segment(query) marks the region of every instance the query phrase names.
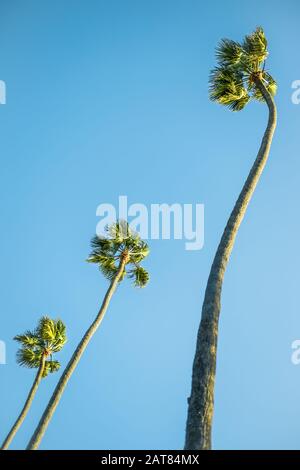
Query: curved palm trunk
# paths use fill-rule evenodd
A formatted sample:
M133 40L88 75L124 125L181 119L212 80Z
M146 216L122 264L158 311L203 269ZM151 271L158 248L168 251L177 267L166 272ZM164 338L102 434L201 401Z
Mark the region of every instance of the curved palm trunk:
M234 243L237 233L246 211L248 205L267 161L273 136L275 130L277 117L276 107L272 97L258 78L256 84L262 93L269 109L269 117L268 122L257 157L230 216L224 231L212 265L207 284L202 310L202 316L197 337L196 349L193 366L191 394L188 400L188 411L185 446L185 450L202 450L211 448L211 435L214 401L214 385L215 381L218 325L221 303L221 291L225 271Z
M2 445L1 450L6 450L15 436L18 430L22 424L30 408L35 395L37 391L38 387L43 375L45 365L45 361L46 357L43 354L41 361L41 363L38 369L34 382L28 395L27 399L23 408L21 412Z
M108 289L96 318L88 329L77 347L63 373L44 412L38 425L27 447L27 450L35 450L38 448L41 441L63 393L66 386L71 376L78 364L82 355L91 339L100 325L103 319L113 294L123 273L127 260L125 255L120 262L119 268Z

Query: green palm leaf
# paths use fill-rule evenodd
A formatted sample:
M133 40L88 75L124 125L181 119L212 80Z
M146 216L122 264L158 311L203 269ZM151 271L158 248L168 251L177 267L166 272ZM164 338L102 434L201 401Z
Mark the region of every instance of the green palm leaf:
M45 316L40 319L37 330L37 334L45 341L51 341L55 340L55 322L48 317L46 316Z
M149 281L149 276L148 272L142 267L138 266L137 267L132 269L129 273L129 277L133 279L134 279L134 285L141 288L145 287Z
M268 55L267 46L267 40L264 33L263 28L259 27L251 34L246 36L242 46L248 58L250 63L256 62L260 64L265 61Z
M210 79L210 96L211 100L228 107L234 111L241 110L248 102L250 98L249 94L244 86L242 73L237 70L223 66L221 67L217 67L211 72Z
M230 66L237 65L240 61L242 57L243 53L242 48L240 44L232 40L228 39L222 39L218 45L216 49L216 56L219 63L225 66Z
M24 347L24 348L18 350L17 353L17 363L22 366L24 366L30 368L35 368L39 367L40 363L41 356L42 354L40 350L32 350L34 349Z
M60 363L57 361L50 360L45 362L45 367L43 373L43 378L47 377L48 374L51 373L57 372L60 368Z
M28 330L22 335L18 335L14 337L14 340L20 343L25 346L29 346L31 347L40 345L39 344L40 339L36 335L36 334Z

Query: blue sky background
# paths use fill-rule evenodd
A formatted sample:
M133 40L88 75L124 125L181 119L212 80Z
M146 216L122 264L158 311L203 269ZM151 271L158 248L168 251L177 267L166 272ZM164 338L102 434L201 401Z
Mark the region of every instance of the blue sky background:
M264 26L270 45L269 67L279 84L278 102L279 122L269 162L240 231L225 279L220 329L213 440L215 449L299 449L300 387L300 366L291 365L291 341L300 338L299 271L299 143L300 107L291 103L291 82L299 78L299 1L247 1L153 0L70 1L2 0L0 10L0 78L7 84L7 104L0 107L1 200L1 339L7 342L7 366L0 365L1 387L0 431L2 440L19 412L33 380L34 372L15 365L16 344L10 338L34 326L42 314L61 318L67 323L69 340L59 358L64 366L97 311L108 284L94 266L84 262L97 221L95 209L102 202L117 204L119 195L126 194L130 203L205 203L205 246L200 252L185 251L183 241L152 241L148 266L152 281L145 290L135 290L125 281L116 293L102 327L92 341L71 380L42 443L42 449L181 449L183 442L192 363L204 291L212 257L227 218L258 149L267 118L266 107L252 102L242 113L232 113L208 101L208 72L214 64L214 48L221 36L239 40L258 25ZM11 448L24 448L59 377L54 374L42 383L33 407Z

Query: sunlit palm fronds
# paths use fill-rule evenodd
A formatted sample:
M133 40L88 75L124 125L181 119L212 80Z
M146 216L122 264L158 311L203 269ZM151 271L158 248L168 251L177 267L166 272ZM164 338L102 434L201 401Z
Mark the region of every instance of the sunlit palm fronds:
M123 273L120 279L121 281L127 275L134 280L135 287L143 287L149 282L149 274L144 268L140 267L140 263L146 258L149 253L149 248L146 242L143 241L137 233L131 230L128 223L124 221L120 221L106 228L106 233L104 237L96 236L91 240L92 251L87 261L98 264L101 271L107 279L112 280L117 273L119 264L122 258L126 256L126 266L130 266L129 270L124 269Z
M65 326L61 320L53 320L46 316L44 316L39 321L37 328L33 331L26 331L23 335L18 335L14 338L21 346L17 353L17 362L21 365L30 368L37 368L40 366L42 357L45 356L45 364L43 376L47 376L49 372L53 372L59 369L59 362L52 360L52 355L62 349L67 340L66 335L66 330Z
M210 75L210 89L209 91L211 100L215 101L230 108L232 111L241 111L248 103L252 99L260 101L265 101L258 84L260 80L268 92L273 96L276 94L277 88L275 80L265 69L266 60L268 56L267 41L263 29L259 27L251 34L246 36L241 44L228 39L222 39L216 49L217 66L212 71Z

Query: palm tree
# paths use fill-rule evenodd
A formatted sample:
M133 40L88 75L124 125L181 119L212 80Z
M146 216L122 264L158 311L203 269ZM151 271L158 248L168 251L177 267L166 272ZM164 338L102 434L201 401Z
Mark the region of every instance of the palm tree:
M18 335L13 339L22 345L17 353L17 362L22 366L38 369L34 381L23 408L21 412L2 445L1 450L7 449L23 422L29 410L40 383L41 379L46 377L50 373L58 371L60 367L60 363L52 359L52 355L60 351L66 342L66 329L61 320L53 320L45 316L40 319L37 328L33 331L27 331L22 335Z
M188 413L186 431L185 449L190 450L211 449L211 433L214 403L214 389L216 365L218 326L221 303L221 293L224 275L237 233L251 198L267 161L276 124L276 108L273 98L277 87L275 81L265 68L266 59L268 55L267 42L263 29L259 27L250 35L246 36L241 44L228 39L223 39L217 48L216 53L218 65L211 73L210 80L210 98L234 111L241 111L251 99L264 102L268 105L269 117L268 122L258 154L230 216L222 236L213 261L208 280L202 310L202 315L197 337L196 350L193 364L191 393L188 402Z
M140 239L139 235L131 231L126 221L120 221L106 228L106 233L104 237L95 236L92 240L92 252L87 261L98 265L102 273L110 282L109 286L99 311L95 319L87 330L72 356L61 377L34 433L27 447L27 450L34 450L38 448L40 443L70 378L78 364L82 355L103 319L112 297L119 283L127 276L133 280L136 287L143 287L148 283L149 277L148 273L140 264L149 253L149 249L146 243Z

